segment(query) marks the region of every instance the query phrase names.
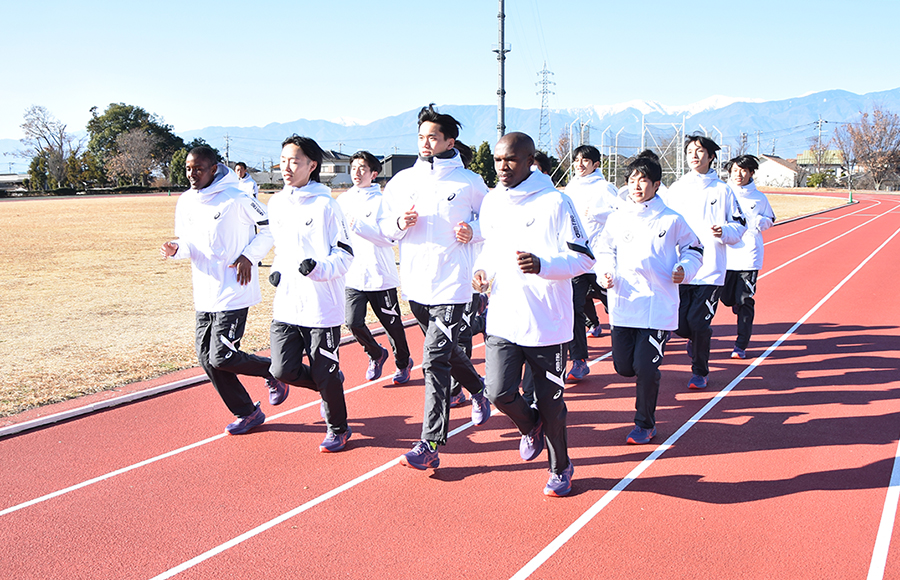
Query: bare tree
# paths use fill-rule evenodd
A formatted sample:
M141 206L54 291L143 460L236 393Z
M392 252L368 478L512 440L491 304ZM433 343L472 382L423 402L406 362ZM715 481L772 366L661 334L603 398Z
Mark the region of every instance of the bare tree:
M566 184L569 170L571 163L570 152L571 140L568 126L563 128L560 132L556 149L556 155L559 160L559 164L551 177L557 186L562 186Z
M885 181L895 176L900 166L900 116L884 109L879 105L875 105L871 112L863 112L861 118L858 122L845 125L846 133L844 138L852 141L852 152L856 162L862 167L872 179L877 191Z
M46 158L48 175L59 185L66 183L66 167L69 156L78 155L81 144L68 134L66 130L67 126L56 118L49 110L42 106L33 105L26 110L21 127L26 137L20 140L26 146L26 150L15 153L20 157L30 159L43 156Z
M130 179L132 185L140 184L146 184L146 179L153 171L161 169L161 163L154 157L154 153L159 145L159 138L140 129L134 129L117 136L116 145L118 153L109 159L106 164L108 174L114 178L125 178Z

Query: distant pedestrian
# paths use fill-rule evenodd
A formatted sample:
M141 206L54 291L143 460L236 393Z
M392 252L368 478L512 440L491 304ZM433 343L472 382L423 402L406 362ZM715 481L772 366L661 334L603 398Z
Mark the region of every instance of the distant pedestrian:
M254 199L258 199L259 186L248 172L246 164L243 162L239 162L235 164L234 170L239 179L238 187L246 194Z

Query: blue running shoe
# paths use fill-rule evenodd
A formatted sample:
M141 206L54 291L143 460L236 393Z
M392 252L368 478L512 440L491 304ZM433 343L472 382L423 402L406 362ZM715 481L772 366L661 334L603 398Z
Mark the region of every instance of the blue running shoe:
M394 384L403 384L407 383L410 379L410 374L414 365L413 360L410 356L407 367L401 369L397 369L394 374L392 380Z
M484 424L491 417L491 406L489 401L484 394L484 388L480 392L471 394L472 406L472 410L471 415L473 423L477 426Z
M689 382L688 388L695 390L701 390L706 388L708 384L707 381L707 377L702 376L698 375L693 375Z
M745 359L746 357L746 351L743 349L736 347L734 347L734 349L730 356L733 359Z
M437 468L440 463L439 454L436 447L432 450L431 445L425 441L418 441L411 451L401 456L400 461L401 465L419 470L424 470L430 468Z
M530 432L526 435L522 435L520 443L520 456L525 461L530 461L539 456L543 449L544 445L543 426L539 417L537 422Z
M265 379L265 381L269 392L269 403L274 406L279 405L285 401L288 396L290 387L289 385L273 377Z
M544 495L556 497L561 497L567 495L571 490L571 485L574 468L570 459L567 468L560 474L551 473L547 483L543 491Z
M375 380L381 377L383 367L388 358L389 354L387 350L381 347L381 356L377 359L370 359L367 370L365 374L366 379L370 381Z
M323 453L328 453L340 451L345 448L348 441L352 434L352 428L348 425L347 430L342 433L335 433L329 430L319 448L319 451Z
M265 420L265 416L260 407L260 403L257 401L255 409L251 414L242 417L238 417L237 420L231 423L226 426L226 432L232 435L237 435L244 434L253 429L263 424Z
M656 428L648 429L641 428L640 426L635 425L635 426L626 438L626 443L640 445L649 443L652 438L656 435Z
M573 360L573 364L571 369L567 375L566 380L567 383L574 383L584 378L590 373L590 369L584 359Z
M449 404L450 408L454 408L462 406L466 403L467 399L463 390L461 390L458 395L455 396L451 395Z
M600 324L595 325L597 326L592 327L589 331L589 335L594 338L598 338L601 337L603 332Z

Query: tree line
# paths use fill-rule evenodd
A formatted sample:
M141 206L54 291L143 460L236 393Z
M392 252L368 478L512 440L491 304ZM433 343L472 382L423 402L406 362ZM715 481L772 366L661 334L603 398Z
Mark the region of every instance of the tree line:
M111 103L102 114L95 106L91 110L91 118L86 125L87 137L79 139L72 135L67 126L43 106L33 105L26 110L21 127L25 136L21 141L26 148L17 154L30 160L27 187L32 190L44 190L132 185L187 185L185 174L185 161L188 151L194 147L207 144L202 138L186 142L173 131L157 114L151 114L141 107L119 103Z

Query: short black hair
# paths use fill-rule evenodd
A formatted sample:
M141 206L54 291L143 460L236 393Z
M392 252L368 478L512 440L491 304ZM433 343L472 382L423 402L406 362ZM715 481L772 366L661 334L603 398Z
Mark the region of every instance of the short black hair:
M735 165L753 172L757 171L759 167L759 161L757 157L749 154L745 154L736 157L728 161L725 165L725 170L730 173L732 166Z
M324 152L317 142L310 138L294 134L285 139L282 144L282 148L288 144L292 144L300 148L307 157L316 163L316 167L310 176L310 180L318 182L319 180L320 172L324 157Z
M653 182L660 182L662 177L662 172L661 167L658 161L650 157L643 157L639 156L627 166L626 173L626 179L629 179L633 173L637 173L649 179Z
M535 162L539 167L540 171L546 174L549 174L551 169L551 162L547 154L542 151L536 151L534 155Z
M418 114L418 124L419 128L425 122L431 122L437 124L445 138L450 138L457 139L459 135L459 130L463 125L449 114L443 114L434 109L434 103L430 103L427 107L423 107Z
M636 157L639 158L647 158L652 159L658 162L659 161L659 157L655 152L650 149L645 149L639 153Z
M573 160L580 155L583 159L588 159L594 163L600 163L601 159L601 155L598 149L591 145L582 145L573 150Z
M217 165L218 161L218 156L215 150L208 146L198 146L189 151L188 155L196 159L201 159L213 166Z
M362 160L370 170L376 173L381 173L382 169L382 163L371 153L364 150L359 150L351 156L351 165L354 160Z
M237 167L241 167L246 171L247 169L247 165L243 162L236 162L234 166L235 170Z
M720 150L720 147L711 139L704 135L696 134L686 136L684 144L684 152L687 153L687 149L689 145L696 142L704 149L706 150L711 160L717 157L716 152Z

